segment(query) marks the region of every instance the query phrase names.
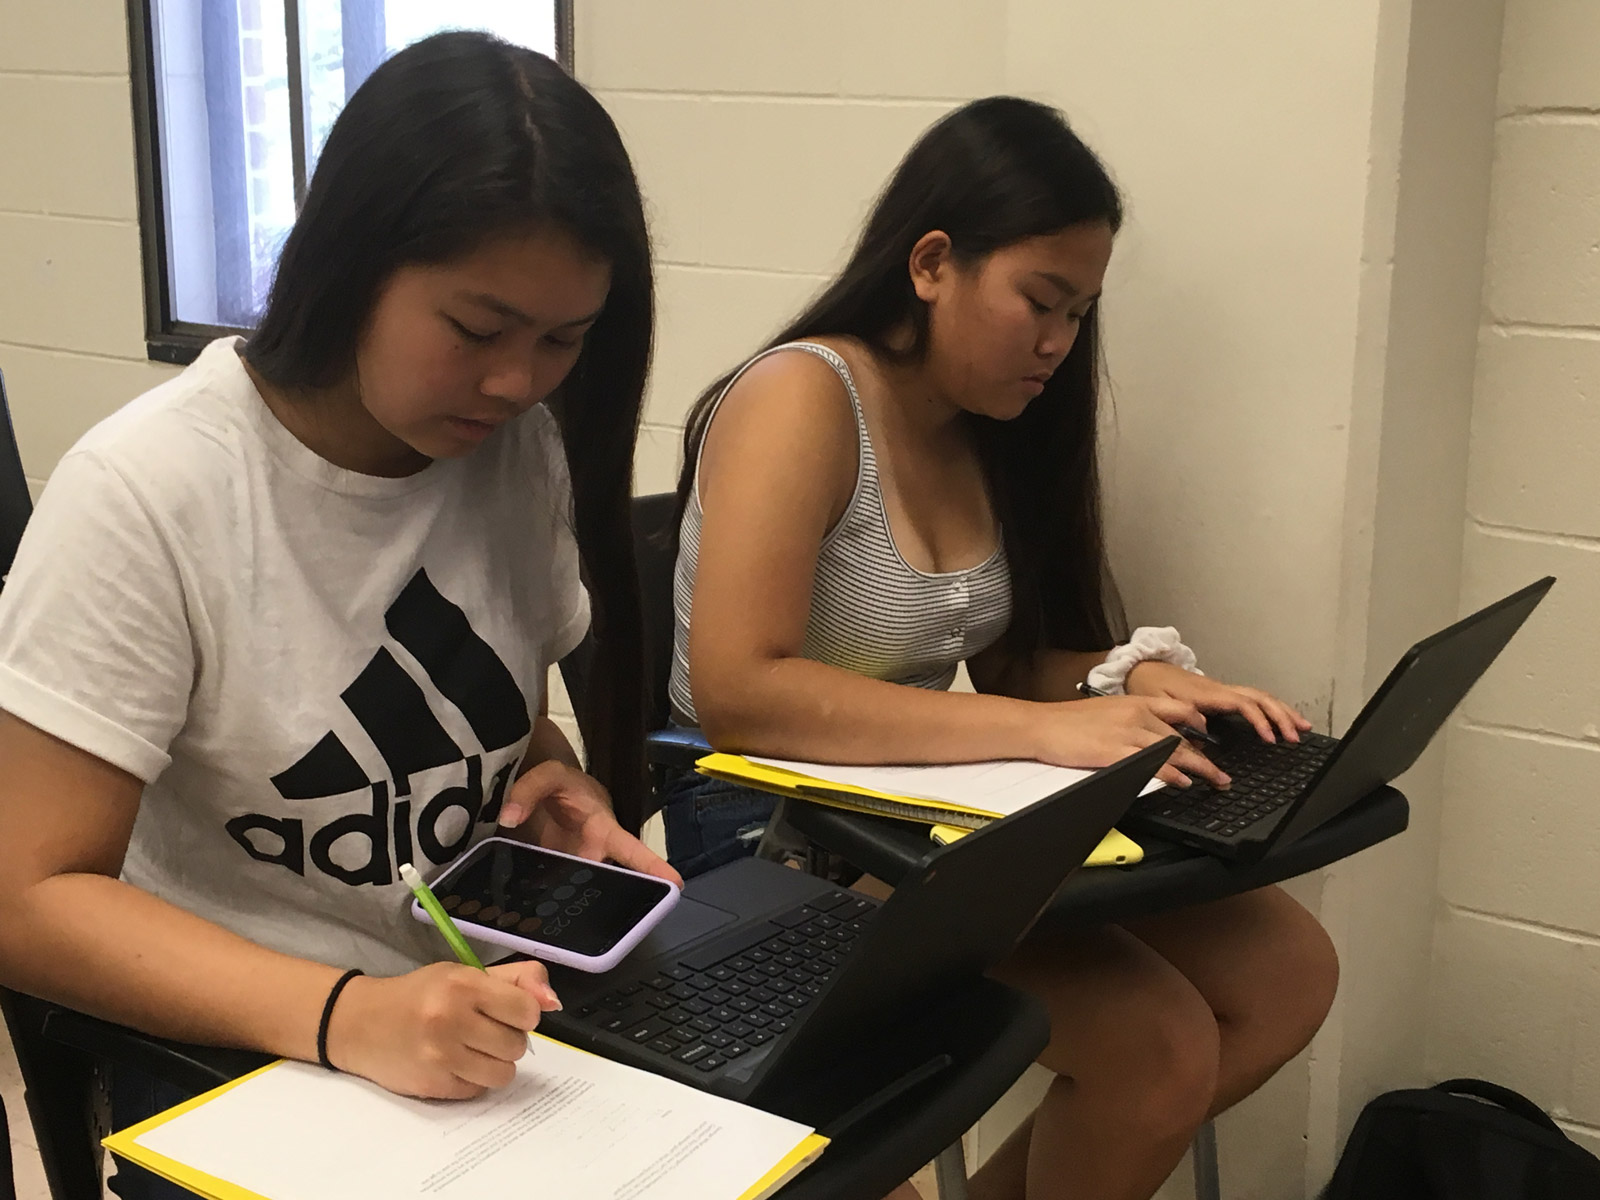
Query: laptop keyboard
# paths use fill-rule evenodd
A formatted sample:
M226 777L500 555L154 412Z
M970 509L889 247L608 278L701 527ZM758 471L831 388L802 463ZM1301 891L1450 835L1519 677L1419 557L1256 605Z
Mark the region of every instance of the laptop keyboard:
M1223 747L1207 750L1207 756L1231 776L1233 786L1221 792L1198 780L1188 789L1159 791L1141 799L1134 808L1142 815L1159 818L1219 838L1232 838L1296 799L1339 744L1337 739L1307 732L1300 743L1266 743L1252 736L1232 738Z
M800 1011L816 998L877 912L876 903L839 889L783 913L740 935L718 940L649 975L635 977L573 1012L579 1020L708 1073L790 1031Z

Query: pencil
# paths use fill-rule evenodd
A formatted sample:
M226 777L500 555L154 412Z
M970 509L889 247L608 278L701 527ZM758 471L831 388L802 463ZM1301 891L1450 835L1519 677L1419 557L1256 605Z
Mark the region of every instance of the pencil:
M406 863L399 866L399 873L416 897L419 903L461 962L465 965L481 972L487 971L454 922L412 864ZM530 1031L527 1035L530 1054L535 1048L534 1034Z

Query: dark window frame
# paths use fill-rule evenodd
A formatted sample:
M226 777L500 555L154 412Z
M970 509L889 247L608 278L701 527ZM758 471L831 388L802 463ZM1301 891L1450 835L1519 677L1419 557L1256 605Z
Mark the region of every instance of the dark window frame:
M151 360L182 365L192 362L207 343L219 337L247 333L249 329L179 320L172 315L164 188L157 104L156 58L153 52L153 7L157 0L127 0L134 141L136 155L147 355ZM300 52L300 0L283 0L289 61L290 125L296 204L303 199L305 188L305 74ZM573 0L555 0L558 60L569 73L573 70Z

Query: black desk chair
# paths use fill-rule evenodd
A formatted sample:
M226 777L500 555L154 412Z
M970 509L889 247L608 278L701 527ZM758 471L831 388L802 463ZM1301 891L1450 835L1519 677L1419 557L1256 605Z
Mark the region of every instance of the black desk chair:
M1398 834L1408 826L1409 808L1404 796L1391 786L1379 789L1329 823L1286 846L1275 849L1258 863L1238 868L1200 852L1150 838L1141 839L1146 852L1143 862L1131 866L1080 871L1067 881L1041 920L1082 927L1115 922L1211 901L1296 877L1329 865ZM788 819L799 831L886 882L896 883L934 849L924 826L886 818L856 814L812 804L791 804Z
M1089 927L1198 904L1272 884L1324 867L1404 831L1410 810L1402 794L1386 786L1335 820L1247 868L1234 868L1217 859L1170 843L1145 839L1145 861L1132 867L1081 871L1068 880L1042 920L1066 926ZM647 753L657 777L669 770L687 770L711 748L698 730L670 729L665 682L671 666L673 570L676 556L675 495L665 494L637 498L634 507L634 530L646 625L647 660L652 666L653 733L646 738ZM821 805L783 801L779 810L785 823L806 842L891 885L897 883L933 850L926 825L853 813ZM1220 1188L1214 1127L1208 1122L1197 1135L1193 1149L1196 1200L1219 1200ZM941 1160L941 1185L961 1167L959 1157ZM568 687L581 686L581 679L568 678Z
M962 1020L943 1021L951 1065L934 1078L838 1133L821 1160L777 1195L778 1200L876 1200L924 1166L935 1148L955 1143L1001 1097L1042 1050L1048 1039L1048 1016L1037 1000L984 980L978 989L963 996ZM7 1024L37 1030L24 1043L44 1056L23 1062L24 1078L52 1079L60 1085L38 1093L30 1086L29 1103L53 1200L101 1200L100 1152L89 1110L90 1081L96 1060L131 1066L199 1094L269 1062L261 1055L165 1041L13 992L5 1000ZM941 1173L941 1195L964 1195Z
M167 1042L0 987L0 1010L18 1061L26 1105L53 1200L102 1200L101 1156L94 1110L96 1062L129 1066L197 1091L210 1089L269 1060L261 1056ZM33 507L0 375L0 588L9 569ZM14 1200L14 1183L4 1108L0 1103L0 1200Z
M1008 1090L1048 1041L1048 1017L1040 1002L985 979L962 997L961 1020L940 1017L950 1064L938 1075L867 1116L832 1134L835 1139L821 1160L776 1195L775 1200L877 1200L924 1166L938 1147L954 1143ZM44 1056L22 1059L25 1080L47 1080L59 1085L40 1091L29 1086L29 1103L53 1200L101 1200L100 1151L89 1107L90 1083L96 1060L130 1066L199 1094L270 1062L263 1055L166 1041L12 992L3 1003L14 1038L19 1027L35 1031L21 1042ZM964 1190L949 1190L941 1173L941 1195L964 1196Z
M3 374L0 374L0 589L9 571L24 527L31 513L31 497L28 490L6 398ZM12 1162L9 1126L3 1098L0 1098L0 1200L15 1200L14 1167Z
M692 770L696 761L711 751L708 743L699 729L672 727L668 687L672 665L674 630L673 586L677 553L677 494L659 493L634 498L632 518L636 566L640 584L647 697L645 751L653 785L641 819L646 820L660 809L660 791L672 773ZM564 683L574 699L582 694L590 655L585 644L560 663ZM817 842L809 845L806 866L813 874L824 874L839 863L827 861L831 852ZM847 884L854 876L832 876Z
M860 1120L847 1123L821 1160L779 1193L781 1200L876 1200L937 1157L942 1200L963 1200L966 1191L960 1137L1007 1091L1043 1049L1048 1039L1048 1017L1037 1000L982 980L964 1003L963 1019L941 1022L941 1044L951 1064L931 1079ZM0 989L0 1008L16 1049L30 1113L52 1200L102 1200L102 1159L93 1099L96 1068L109 1064L128 1067L199 1094L269 1062L267 1055L191 1045L161 1039L25 995ZM671 649L671 573L676 550L659 535L671 526L672 496L653 496L636 502L635 521L646 593L647 644L657 722L666 725L666 685ZM651 746L656 769L691 764L704 750L666 730ZM586 656L582 647L561 667L570 690L581 697Z
M1049 1017L1041 1001L983 978L951 1004L952 1011L930 1013L911 1036L935 1040L951 1061L937 1076L840 1131L823 1122L819 1129L835 1139L819 1161L774 1196L776 1200L877 1200L925 1166L934 1147L950 1147L934 1161L940 1200L964 1200L968 1191L960 1138L992 1107L1043 1050L1049 1038Z
M1048 1023L1037 1025L1045 1011L1030 999L1017 997L1014 1006L1002 1004L985 1020L961 1024L982 1026L966 1051L972 1058L942 1073L938 1079L842 1135L818 1164L780 1194L787 1200L880 1196L934 1160L942 1200L965 1200L966 1174L961 1138L1026 1069L1048 1041ZM677 551L677 497L672 492L636 497L632 509L633 536L643 618L647 718L646 755L654 785L645 803L642 820L659 812L661 788L670 772L688 770L710 750L699 730L671 728L669 689L674 634L673 583ZM576 706L581 705L591 654L583 644L560 664L563 681ZM1031 1044L1031 1056L1020 1051Z
M32 504L7 403L3 374L0 374L0 587L9 571L24 528L31 514Z
M1040 920L1061 927L1091 927L1207 902L1292 878L1329 865L1398 834L1408 826L1409 810L1405 797L1391 786L1379 789L1333 821L1247 867L1234 867L1210 856L1173 844L1144 838L1145 860L1131 867L1081 870L1068 880ZM786 803L785 820L801 835L887 883L897 883L932 850L926 826L891 819L846 812L815 804ZM1196 1200L1221 1200L1215 1128L1209 1121L1195 1137L1193 1156Z
M41 1160L53 1200L103 1200L102 1153L98 1140L102 1134L95 1109L95 1073L107 1065L132 1068L198 1095L270 1062L271 1057L245 1051L191 1045L162 1039L20 993L0 991L0 1004L16 1050Z
M101 1156L93 1117L94 1061L96 1057L137 1066L159 1065L160 1073L204 1089L224 1080L185 1050L1 988L0 1009L18 1061L26 1105L50 1190L55 1200L101 1200ZM10 569L32 506L7 402L3 379L0 375L0 588ZM0 1137L0 1200L14 1200L14 1183L8 1135ZM4 1109L0 1104L0 1135L6 1134Z
M677 552L677 499L675 493L659 493L634 498L632 505L632 526L636 566L640 586L646 696L645 711L646 755L657 790L669 771L692 769L696 761L710 750L699 730L671 729L671 709L668 691L672 661L674 630L673 583ZM559 664L563 681L575 704L581 703L591 659L588 639ZM653 795L647 802L644 820L658 811L659 802Z

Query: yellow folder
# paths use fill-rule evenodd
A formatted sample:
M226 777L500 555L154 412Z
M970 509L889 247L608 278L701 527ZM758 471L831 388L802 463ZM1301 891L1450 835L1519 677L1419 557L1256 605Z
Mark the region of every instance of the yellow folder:
M800 773L732 754L713 753L698 760L695 768L703 775L794 798L807 800L851 811L897 818L931 825L930 836L943 845L989 823L1003 814L900 794L888 793ZM1142 861L1143 848L1115 829L1106 834L1084 865L1089 866L1122 866Z
M516 1195L502 1186L507 1179L526 1180L532 1194L569 1198L619 1195L617 1176L642 1184L627 1194L670 1200L765 1200L817 1158L829 1141L803 1126L541 1037L537 1054L521 1061L513 1084L473 1101L425 1101L390 1095L368 1082L301 1063L278 1061L103 1140L112 1153L208 1200L346 1200L375 1194L394 1199ZM603 1161L610 1182L595 1177Z

